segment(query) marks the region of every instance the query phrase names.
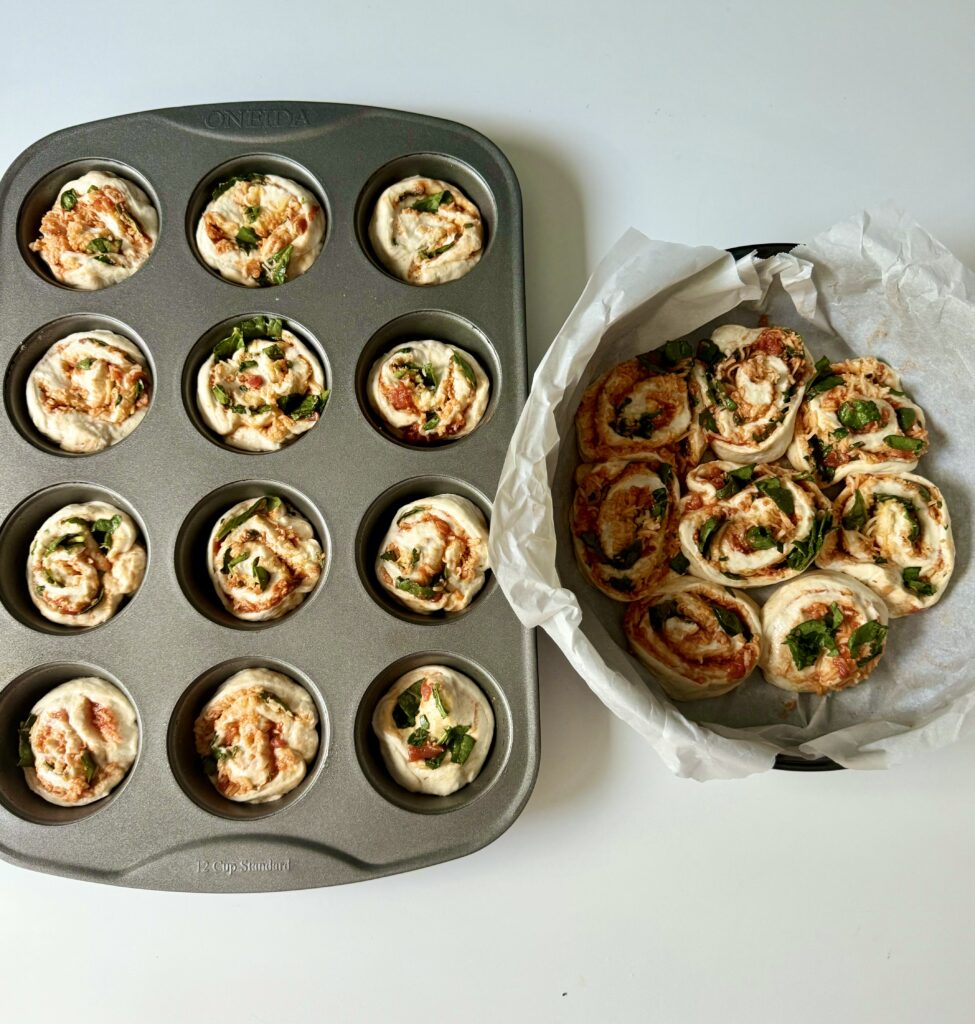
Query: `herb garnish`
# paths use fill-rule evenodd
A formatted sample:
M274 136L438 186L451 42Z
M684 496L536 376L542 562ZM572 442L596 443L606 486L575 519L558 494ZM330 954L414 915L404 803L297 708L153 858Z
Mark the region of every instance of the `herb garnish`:
M835 640L835 633L843 621L843 615L837 603L833 601L825 617L818 619L811 619L800 623L789 632L783 642L788 645L796 668L801 671L815 664L823 648L831 656L836 656L840 653Z
M60 197L60 206L66 211L71 211L75 206L78 200L78 193L72 188L64 191Z
M216 539L220 541L251 518L258 515L267 515L283 505L282 499L275 495L265 495L260 498L242 513L227 520L218 530Z
M470 363L456 350L452 350L452 358L471 387L476 389L477 385L477 380L475 372Z
M395 585L397 589L409 593L418 598L424 600L432 600L435 596L435 591L433 587L422 585L410 579L402 577L398 577Z
M832 527L832 515L828 512L817 513L809 537L804 541L796 541L786 558L788 567L796 571L803 571L812 561L821 549L826 535Z
M876 620L869 620L853 631L848 643L850 653L856 661L857 665L861 667L882 653L885 638L889 628ZM869 645L866 654L861 657L857 657L859 651L864 645Z
M908 452L915 454L919 454L924 447L924 439L907 437L902 435L889 435L884 438L884 443L894 450Z
M30 731L37 719L36 715L32 713L18 726L18 767L33 767L35 760L33 751L30 742Z
M324 410L330 392L327 390L320 393L294 393L278 398L277 405L282 412L293 420L298 421L320 413Z
M716 433L718 430L717 425L712 412L706 408L699 415L699 424L704 429Z
M901 407L896 410L897 421L900 429L906 433L913 425L916 420L917 416L915 409L908 407Z
M770 549L776 546L781 552L782 548L782 544L778 542L771 530L765 526L752 526L746 532L746 539L752 551L757 551Z
M454 198L452 194L449 190L442 190L442 191L426 195L412 204L412 209L422 212L429 212L436 213L441 205L448 205L454 202Z
M833 373L830 361L824 356L815 362L816 374L807 386L806 397L812 397L844 383L842 376Z
M696 358L707 365L712 366L718 362L723 358L723 354L716 344L711 339L702 339L698 344L696 354Z
M868 514L866 504L859 487L855 492L853 506L849 513L843 515L842 520L843 529L851 531L861 531L868 519Z
M214 201L227 191L235 184L239 182L243 182L264 183L265 177L261 172L251 172L241 175L235 175L222 181L218 182L211 192L211 201Z
M903 509L909 525L908 539L912 543L920 537L921 527L916 508L911 500L897 495L885 493L875 493L874 500L878 502L894 501L899 503Z
M286 278L287 272L293 253L293 244L291 244L264 260L260 279L261 283L275 285L283 284Z
M403 522L407 518L420 512L429 510L430 506L417 505L408 510L398 517L396 521L397 525Z
M394 722L399 729L416 726L421 699L420 692L423 681L422 679L415 682L401 693L398 697L392 713Z
M936 587L928 581L922 579L920 575L921 571L920 567L908 567L903 569L902 574L902 582L905 589L919 597L923 597L932 596L936 591Z
M259 564L260 560L260 555L253 561L252 571L255 578L262 593L267 590L271 577L269 571L264 567Z
M678 552L669 562L671 570L680 575L685 574L689 567L689 561L682 552Z
M245 252L249 252L259 245L261 240L253 228L246 226L241 226L236 234L235 239L240 249Z
M750 631L747 630L739 615L735 612L719 604L712 604L711 608L720 626L725 633L730 636L744 635L746 641L751 639Z
M725 476L725 483L716 493L716 499L726 499L741 491L752 478L755 466L750 464L728 471Z
M81 763L84 773L86 784L90 785L97 771L97 765L91 753L86 748L81 755Z
M756 489L773 501L787 516L791 517L795 511L795 502L792 494L778 477L773 476L760 479L755 482Z
M882 415L874 400L852 399L842 403L837 412L837 417L844 426L852 430L860 431L864 429L871 423L878 423L882 421Z
M704 523L699 532L698 539L698 547L701 554L706 555L714 533L723 520L717 516L710 516Z

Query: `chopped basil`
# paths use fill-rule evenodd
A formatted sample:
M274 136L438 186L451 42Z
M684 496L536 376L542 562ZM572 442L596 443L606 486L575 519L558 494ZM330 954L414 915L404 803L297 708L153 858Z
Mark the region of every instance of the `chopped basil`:
M925 597L932 596L936 591L936 587L928 581L922 579L920 575L921 571L920 567L908 567L903 569L902 574L902 582L905 589L919 597Z
M327 399L328 391L320 393L310 393L305 394L295 393L279 398L277 404L281 411L294 420L298 421L320 413L324 409Z
M435 367L431 362L426 362L421 368L421 374L424 385L430 390L435 390L439 382Z
M655 632L659 632L667 620L673 617L678 617L676 602L672 599L667 599L651 606L648 611L648 615L650 623Z
M398 728L411 728L416 725L421 700L420 691L424 680L420 679L399 694L392 712L394 723Z
M897 495L882 493L875 493L874 500L878 502L894 501L899 503L903 509L909 525L908 539L912 543L916 541L920 535L921 527L916 508L911 500Z
M287 703L276 694L266 689L261 691L260 696L263 701L276 704L283 708L286 712L290 713L291 709Z
M833 480L835 473L835 468L827 464L825 460L833 451L833 445L824 445L821 439L816 434L808 438L814 465L820 478L827 483Z
M398 557L394 550L388 549L380 554L380 559L384 561L396 561Z
M916 409L909 407L903 407L896 410L897 421L900 429L906 433L913 425L917 418Z
M71 551L86 546L86 540L84 534L66 534L48 543L43 552L46 556L61 548Z
M283 284L286 279L288 269L293 253L293 244L290 244L277 253L264 260L261 278L262 283L274 285Z
M669 340L663 347L662 354L665 365L673 366L686 359L691 357L693 351L690 343L685 340Z
M651 515L654 519L662 520L666 513L669 499L668 492L664 486L653 490L651 497L652 504L650 509Z
M852 632L848 644L850 653L856 661L858 666L863 666L882 653L885 638L889 628L876 620L869 620ZM863 646L868 646L867 652L862 656L857 656Z
M606 581L610 587L619 592L624 593L630 593L634 588L634 581L625 577L611 577Z
M116 253L120 252L121 246L121 241L112 237L103 237L99 236L91 239L87 244L86 251L90 253Z
M858 487L855 492L853 506L850 512L843 515L842 520L843 529L851 531L861 531L868 520L868 514L866 504L862 494Z
M84 772L86 783L90 785L97 771L97 765L90 752L86 748L81 755L81 764Z
M842 427L832 432L832 437L836 440L841 440L849 435L849 430L844 427Z
M256 221L261 211L261 205L252 206L246 207L244 212L246 219L251 222Z
M238 325L233 330L231 334L217 343L212 350L213 357L217 362L229 359L235 354L237 350L244 348L244 336L242 331Z
M419 251L419 255L424 259L431 260L441 255L452 248L456 245L456 240L431 250L424 249Z
M686 574L690 564L689 561L681 551L668 562L671 570L680 575Z
M718 604L712 604L711 608L720 626L725 633L730 636L744 635L746 640L750 639L750 633L746 628L740 617L736 612Z
M231 188L236 183L243 182L264 183L265 177L261 172L250 172L242 175L235 175L217 183L211 191L211 201L214 201Z
M33 767L35 762L33 751L30 742L30 731L37 719L36 715L32 713L18 726L18 767Z
M918 492L925 502L930 502L932 498L929 488L921 484L916 484Z
M258 360L249 359L241 362L238 367L238 372L243 372L254 367L258 365Z
M579 535L579 540L590 550L597 555L600 561L615 568L623 570L631 568L639 559L643 552L642 542L638 539L612 557L605 553L600 539L594 531L585 531Z
M718 362L723 358L723 354L716 344L711 339L703 339L697 344L696 358L707 365L712 366Z
M835 601L830 606L830 610L822 619L813 619L802 622L792 629L783 642L788 645L796 668L801 671L815 663L823 649L832 657L840 654L835 639L836 632L843 621L843 615Z
M75 206L78 200L78 195L75 189L67 189L60 195L60 206L66 211L71 211Z
M252 571L254 576L257 580L260 589L262 593L267 590L271 579L271 574L267 569L259 564L260 557L254 559Z
M699 414L699 424L704 429L716 433L718 429L713 414L710 410L706 409Z
M475 372L471 364L461 355L456 350L452 350L452 358L471 387L476 389L477 385L477 380Z
M420 553L418 548L414 547L411 552L411 568L415 567L419 563L420 557Z
M828 512L817 513L808 538L804 541L797 541L786 557L788 567L796 571L802 571L810 564L822 548L826 535L832 527L832 515Z
M412 204L412 209L422 212L429 212L436 213L441 205L448 205L454 202L454 198L452 194L449 190L443 190L422 197Z
M86 370L91 368L95 361L94 357L89 357L82 360L76 364L77 369Z
M741 491L752 478L754 471L754 465L749 464L732 470L726 473L724 485L716 493L716 499L726 499Z
M234 530L245 523L251 518L257 515L266 515L283 505L282 499L275 495L265 495L260 498L242 513L225 521L218 531L216 539L221 541Z
M831 364L828 358L823 355L815 364L815 375L807 387L806 396L812 397L844 383L842 376L833 373Z
M225 407L230 406L231 402L230 396L224 388L218 384L214 384L211 389L211 392L215 400L221 405Z
M881 411L873 400L854 399L843 402L837 412L837 417L844 426L852 430L863 430L871 423L879 423L882 419Z
M245 252L249 252L259 245L261 240L253 228L246 226L241 226L236 234L235 239L240 249Z
M246 320L242 321L237 325L245 339L266 338L281 338L283 330L282 320L277 317L267 317L263 315L257 315Z
M277 344L273 344L263 349L263 353L270 361L279 361L286 358L285 352Z
M440 418L438 414L429 411L425 413L425 420L420 429L424 432L430 431L436 428L440 422Z
M791 517L795 511L795 502L792 494L785 485L782 480L774 476L758 479L755 483L756 489L773 501L787 516Z
M231 547L228 546L225 552L223 564L221 571L222 575L229 575L231 570L237 565L247 560L250 556L250 551L246 549L236 556L231 557Z
M397 525L409 517L420 512L429 510L430 506L417 505L408 510L398 517L396 521Z
M401 590L423 600L431 600L436 596L433 587L421 585L410 579L402 577L398 577L395 585L397 590Z
M699 532L698 539L698 547L701 554L706 555L708 549L714 533L721 523L722 519L716 516L710 516L704 523Z
M439 768L445 759L447 752L446 750L441 750L434 758L426 759L425 762L426 767L432 770L435 770Z
M102 550L109 552L112 546L112 536L121 524L122 520L120 515L116 514L109 519L98 519L93 522L90 529L94 540Z
M447 748L453 762L459 765L463 765L469 757L477 740L469 734L469 726L453 726L450 731L452 735L448 738L446 734L441 740Z
M407 745L416 747L421 746L429 739L429 721L426 715L421 715L416 720L416 729L406 738Z
M658 414L653 412L644 412L635 418L628 418L624 415L624 411L631 403L631 398L625 398L614 409L615 417L609 424L611 429L619 436L629 438L638 437L644 439L651 439L654 429L654 421Z
M757 551L770 549L777 546L782 551L782 544L778 542L770 529L764 526L753 526L748 529L746 533L746 539L752 551Z
M915 454L919 454L923 449L925 443L923 439L917 438L912 438L900 435L889 435L884 438L884 443L894 450L908 452Z
M432 687L432 694L436 708L441 717L447 718L448 710L443 700L439 684Z

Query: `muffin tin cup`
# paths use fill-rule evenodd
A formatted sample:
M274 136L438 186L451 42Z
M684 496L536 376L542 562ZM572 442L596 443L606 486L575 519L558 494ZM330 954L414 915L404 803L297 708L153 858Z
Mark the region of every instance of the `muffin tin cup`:
M0 183L0 250L5 258L0 297L5 326L5 406L0 426L0 678L0 857L48 872L130 886L192 891L254 891L304 888L354 881L428 865L472 852L498 837L516 818L531 791L538 764L538 707L534 636L522 628L492 578L462 614L426 618L386 605L367 574L391 512L413 496L450 491L470 498L488 515L504 454L527 390L520 193L511 168L496 146L466 127L408 113L315 103L256 103L154 110L56 132L24 152ZM255 456L222 445L194 416L189 380L214 331L257 312L280 317L320 353L332 393L319 424L280 451ZM320 753L299 789L273 804L241 807L219 797L186 747L191 720L213 690L233 672L255 664L277 669L309 689L322 717ZM154 385L153 403L143 422L120 445L72 462L33 437L16 394L50 330L85 329L105 325L136 340L149 357ZM413 665L439 660L471 675L491 701L499 724L490 755L477 781L443 801L398 791L381 764L366 725L380 688ZM77 674L101 675L129 694L141 718L141 755L123 783L108 799L64 814L30 794L10 753L19 719L43 691ZM104 497L134 515L151 557L143 585L106 625L84 632L43 628L26 592L26 550L46 503L85 497ZM279 287L247 290L203 268L192 244L195 212L213 179L251 167L295 177L319 196L328 216L323 251L305 274ZM146 189L160 211L160 238L146 265L118 286L86 293L57 286L39 270L26 246L63 178L95 166L117 171ZM212 589L201 550L216 519L237 500L278 492L311 522L328 557L320 584L293 613L256 627L227 615ZM386 344L426 335L474 353L492 380L492 401L478 429L456 442L421 448L394 440L371 415L363 388L368 369ZM483 211L488 245L471 274L445 285L418 287L393 279L368 252L366 205L383 187L412 173L434 174L458 185ZM64 816L65 828L44 827Z

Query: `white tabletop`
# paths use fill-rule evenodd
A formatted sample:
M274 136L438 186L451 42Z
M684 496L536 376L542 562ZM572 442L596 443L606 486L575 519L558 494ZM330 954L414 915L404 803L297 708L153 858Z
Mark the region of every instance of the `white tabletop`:
M821 1021L971 1021L975 1015L975 977L972 967L975 742L969 740L888 773L768 774L742 782L700 784L672 778L645 744L605 710L543 637L540 642L543 755L538 785L524 814L496 844L459 862L366 884L290 894L207 897L132 891L48 877L0 864L0 1019L120 1022L342 1020ZM631 224L658 238L722 245L803 238L866 205L894 198L969 264L975 263L975 209L972 202L975 7L957 2L908 2L586 3L570 0L544 5L497 0L466 16L462 5L193 3L174 0L131 16L124 5L23 4L5 25L0 162L5 165L36 138L70 124L151 107L260 97L342 101L412 109L469 123L496 140L514 162L525 197L531 359L537 363L602 252Z

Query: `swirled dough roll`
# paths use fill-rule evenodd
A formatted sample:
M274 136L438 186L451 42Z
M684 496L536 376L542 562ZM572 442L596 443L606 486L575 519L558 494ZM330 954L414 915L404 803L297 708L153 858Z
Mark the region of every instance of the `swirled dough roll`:
M196 241L201 259L227 280L250 287L279 285L305 273L317 259L323 244L325 225L324 213L315 197L297 182L277 175L249 172L217 183L197 226Z
M488 526L482 513L472 502L458 495L444 494L422 498L401 507L397 512L380 546L375 563L375 571L380 585L408 608L419 613L456 612L466 608L483 586L489 565L487 548Z
M489 702L477 685L466 675L443 665L427 665L411 671L400 677L376 706L372 719L372 728L379 741L383 759L390 774L397 783L409 791L441 796L448 795L469 784L478 776L490 751L494 730L494 716Z
M41 221L39 238L30 244L30 248L41 255L58 282L82 290L96 290L118 283L137 271L147 260L158 238L158 215L144 191L130 181L105 172L91 171L63 185L53 206Z
M135 592L141 584L146 569L146 550L138 541L138 531L132 520L124 511L104 502L93 501L65 506L45 521L34 536L27 564L27 582L33 602L43 616L53 622L80 628L102 624L114 615L124 597Z
M225 608L238 618L248 621L265 621L278 618L295 609L316 586L321 575L325 556L311 524L299 513L275 495L266 495L255 500L247 499L235 504L218 519L211 534L208 549L208 568L215 590Z
M668 581L647 598L629 605L624 616L624 630L633 653L651 672L669 696L676 700L693 700L719 696L735 688L751 673L759 660L762 638L759 608L746 594L699 579L685 577Z
M301 783L318 750L318 717L314 702L305 689L283 674L264 668L255 667L239 671L223 683L196 719L194 731L196 749L201 758L210 781L221 795L235 802L258 804L276 801Z
M84 806L105 797L122 781L134 762L139 748L139 726L134 708L117 687L97 677L82 677L63 683L51 690L35 704L29 716L18 728L19 764L24 770L26 782L31 790L52 804L69 807Z
M596 380L584 394L576 413L577 438L581 457L588 462L605 461L658 455L687 435L691 422L690 402L686 377L690 347L687 343L670 342L664 347L620 364Z
M34 367L27 382L26 401L30 417L39 431L69 452L92 453L114 445L130 434L143 419L150 404L151 379L144 355L132 341L111 331L97 329L92 331L73 333L54 343Z
M586 579L608 596L619 601L634 601L649 595L668 573L668 563L678 550L679 490L675 474L669 464L650 459L642 461L617 461L578 466L570 522L577 561Z
M834 501L833 519L841 527L829 535L816 561L820 568L843 572L866 584L886 602L891 617L903 616L932 606L940 600L954 568L955 552L948 509L940 490L926 478L904 473L884 476L853 474L847 477L844 488Z
M732 462L715 461L693 468L686 477L687 496L683 499L679 530L681 551L690 563L690 573L716 583L744 589L778 583L796 576L812 562L831 526L830 503L808 475L775 466L751 465L737 466Z
M771 463L783 455L792 439L795 421L807 382L814 375L813 364L800 334L780 327L748 328L736 325L724 325L716 329L709 340L699 343L692 373L692 383L695 399L691 444L699 456L709 444L718 458L740 463Z
M490 381L478 362L472 355L454 346L434 340L405 343L388 352L375 362L369 375L368 394L370 403L392 432L402 439L414 443L425 443L458 439L477 428L486 410L490 392Z
M888 474L912 471L929 446L923 411L903 392L899 375L888 365L877 359L866 357L831 364L824 358L816 363L817 375L809 384L797 418L794 438L787 451L789 462L798 469L811 471L822 485L839 481L852 473Z
M277 319L259 316L238 323L228 336L216 344L210 357L200 368L197 379L197 403L202 417L209 427L231 446L246 451L274 451L317 425L328 397L322 366L315 354Z
M829 572L812 572L792 581L775 590L762 609L764 648L760 664L767 681L782 689L823 695L855 685L866 679L878 664L886 645L888 613L884 602L867 587L847 575Z
M434 285L457 279L469 273L480 259L483 245L483 229L480 211L456 186L440 180L416 176L403 180L387 188L378 198L369 225L369 238L375 254L386 268L398 278L415 285Z

